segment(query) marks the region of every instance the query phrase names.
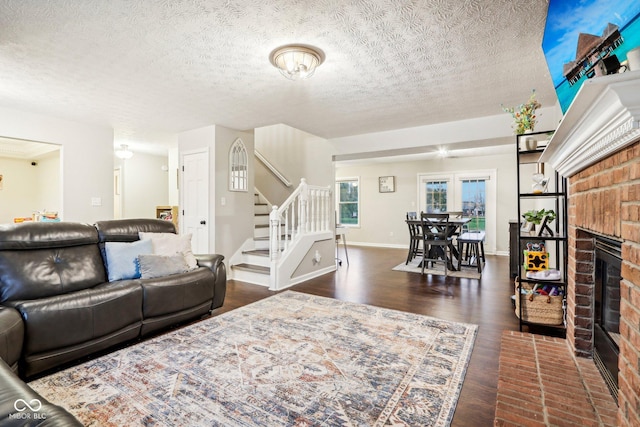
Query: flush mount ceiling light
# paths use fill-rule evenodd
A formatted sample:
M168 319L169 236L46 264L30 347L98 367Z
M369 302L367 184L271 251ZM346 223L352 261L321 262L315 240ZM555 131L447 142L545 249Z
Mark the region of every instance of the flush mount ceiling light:
M115 151L115 154L118 158L123 159L129 159L133 156L133 152L128 149L128 145L124 144L120 144L120 149Z
M449 152L446 148L442 147L441 146L438 150L438 156L441 158L445 158L449 156Z
M316 68L324 62L325 56L321 50L308 45L292 45L280 46L271 52L269 57L270 61L283 75L289 79L294 80L304 79L312 76Z

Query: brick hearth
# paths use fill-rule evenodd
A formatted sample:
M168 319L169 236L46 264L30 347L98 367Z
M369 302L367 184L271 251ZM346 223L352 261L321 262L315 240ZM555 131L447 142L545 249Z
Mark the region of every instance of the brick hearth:
M569 346L567 340L520 332L506 331L502 335L499 368L498 390L494 426L525 426L530 427L556 425L581 427L590 426L615 426L618 409L604 381L592 360L575 356Z

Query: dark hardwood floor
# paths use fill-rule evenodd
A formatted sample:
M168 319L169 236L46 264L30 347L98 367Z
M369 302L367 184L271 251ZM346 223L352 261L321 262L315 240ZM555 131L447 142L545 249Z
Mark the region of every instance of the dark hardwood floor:
M406 250L349 246L350 265L343 264L337 271L289 288L290 290L393 309L432 316L453 321L477 324L479 328L473 351L453 420L452 426L492 426L494 418L501 334L503 330L518 330L518 321L512 309L510 297L513 292L513 282L509 274L508 257L488 256L481 280L425 275L393 271L392 268L406 259ZM229 280L224 306L215 311L216 315L275 294L263 287Z

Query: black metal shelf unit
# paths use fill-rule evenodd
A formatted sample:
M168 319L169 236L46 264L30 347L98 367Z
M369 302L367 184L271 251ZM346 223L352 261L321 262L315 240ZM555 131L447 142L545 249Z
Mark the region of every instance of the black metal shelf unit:
M517 169L517 199L518 219L521 225L516 247L511 250L518 250L519 274L515 280L515 298L520 300L515 304L521 332L524 325L539 325L554 329L565 329L564 313L559 314L563 317L560 325L551 325L545 320L540 320L529 313L535 311L530 308L529 296L522 293L523 288L529 291L537 284L558 286L563 292L562 311L566 305L567 273L567 181L548 165L540 162L540 158L554 131L547 131L516 135ZM538 280L526 277L525 255L523 250L529 242L532 246L542 244L547 254L548 268L554 268L560 272L560 280ZM546 219L535 228L523 218L524 213L531 210L538 211L542 209L553 210L557 216L552 220ZM540 173L545 180L540 184ZM559 302L558 298L553 301Z

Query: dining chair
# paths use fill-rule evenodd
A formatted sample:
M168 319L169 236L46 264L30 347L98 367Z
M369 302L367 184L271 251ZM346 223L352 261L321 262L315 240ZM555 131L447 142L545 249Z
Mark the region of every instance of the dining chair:
M407 212L406 215L407 223L409 231L410 239L410 243L409 250L405 264L406 265L413 260L416 256L421 255L424 250L424 248L421 243L423 241L423 237L420 225L413 223L407 222L410 220L417 220L417 212Z
M421 273L424 274L425 265L431 264L432 267L437 262L443 262L444 266L444 272L445 278L448 274L448 270L452 243L452 238L450 234L449 214L445 213L429 213L421 212L421 220L423 236L423 248L426 248L423 252L422 271ZM425 250L428 246L429 250ZM442 258L438 257L442 254Z
M448 211L445 213L449 214L449 218L461 219L465 216L463 211ZM466 224L462 226L456 229L456 230L453 234L454 238L456 237L464 231Z

